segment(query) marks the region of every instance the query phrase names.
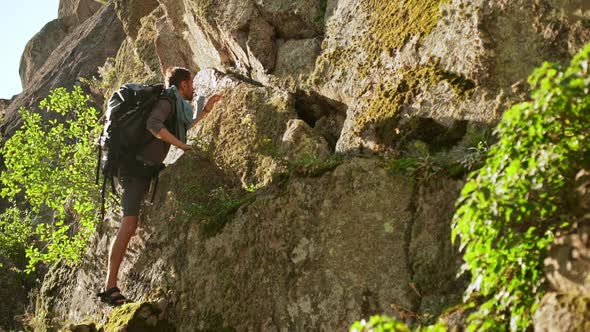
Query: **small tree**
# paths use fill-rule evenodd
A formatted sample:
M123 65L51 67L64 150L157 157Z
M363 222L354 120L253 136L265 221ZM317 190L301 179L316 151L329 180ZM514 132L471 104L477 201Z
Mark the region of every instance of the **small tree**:
M549 62L537 69L529 79L532 89L531 101L515 105L505 113L495 132L499 139L498 143L491 148L485 166L471 175L462 192L453 223L453 240L459 238L465 261L464 270L471 272L472 279L466 294L467 298L480 304L475 312L469 317L469 330L514 331L523 331L527 329L543 295L545 281L542 264L548 245L552 242L557 231L568 224L570 218L562 208L564 204L564 191L578 169L587 164L587 158L590 153L590 44L573 59L567 68Z
M64 88L55 89L38 105L48 113L45 118L24 108L18 110L23 120L23 125L6 143L0 151L3 155L6 169L0 175L0 181L3 185L0 195L8 200L12 206L0 215L0 252L6 257L14 254L15 248L25 247L28 260L27 272L33 271L38 262L50 263L63 258L72 261L78 260L98 222L99 188L93 181L93 172L96 162L94 143L101 131L98 111L90 105L90 97L84 94L80 87L75 87L70 93Z

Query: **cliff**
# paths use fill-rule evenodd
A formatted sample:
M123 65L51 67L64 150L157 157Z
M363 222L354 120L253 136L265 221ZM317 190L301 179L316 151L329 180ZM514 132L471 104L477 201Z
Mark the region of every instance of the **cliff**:
M52 88L82 84L96 76L100 87L86 86L99 106L122 82L162 82L165 67L184 66L198 73L194 81L197 94L220 93L223 97L212 113L188 133L196 152L173 152L162 175L154 201L143 210L137 236L133 238L121 269L119 285L132 300L153 303L133 309L156 330L202 331L237 330L346 330L353 321L375 314L387 314L415 324L432 321L447 308L461 303L467 280L454 278L462 263L458 248L450 242L450 226L456 199L473 164L471 151L510 105L528 98L527 76L545 60L564 64L590 40L590 6L586 0L534 0L496 1L438 0L434 1L318 0L269 1L265 0L114 0L107 3L61 0L59 18L49 24L28 43L20 68L25 91L3 105L2 134L8 136L21 124L16 110L22 106L33 108ZM33 326L38 330L55 329L90 318L95 322L114 324L110 309L100 304L94 294L102 285L106 271L107 253L119 222L118 209L113 209L98 229L81 264L59 263L49 269L35 299ZM538 313L545 318L564 317L578 309L559 304L567 289L579 290L566 303L588 304L588 276L580 271L583 286L556 286ZM567 245L579 245L586 258L588 242L586 233L557 240L554 252ZM392 161L405 158L419 161L409 170ZM541 326L567 329L556 318ZM542 314L552 306L561 308L563 315Z

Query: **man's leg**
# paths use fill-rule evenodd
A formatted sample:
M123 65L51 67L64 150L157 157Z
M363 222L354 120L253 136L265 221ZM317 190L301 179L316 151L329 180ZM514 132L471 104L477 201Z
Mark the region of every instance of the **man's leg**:
M137 229L141 202L149 187L150 178L136 177L127 175L117 177L121 187L121 204L123 216L118 232L110 248L107 274L105 283L107 290L117 286L119 268L125 255L129 241ZM118 296L120 292L114 292L108 297L111 298ZM118 302L121 303L125 301L123 299Z
M134 234L136 230L138 222L138 216L125 216L122 220L118 233L111 246L109 255L108 270L106 281L106 290L117 286L118 270L119 272L120 265L124 257L129 241ZM118 293L114 293L113 295L118 295Z

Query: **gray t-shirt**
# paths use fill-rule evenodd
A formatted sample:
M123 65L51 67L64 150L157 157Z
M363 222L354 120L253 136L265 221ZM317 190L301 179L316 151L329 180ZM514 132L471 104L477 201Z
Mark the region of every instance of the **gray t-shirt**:
M142 149L141 156L145 160L155 164L161 164L166 157L171 145L155 137L160 130L165 127L165 123L172 113L172 105L170 101L166 99L161 99L156 104L146 122L146 131L145 136L146 140L151 139L147 145Z

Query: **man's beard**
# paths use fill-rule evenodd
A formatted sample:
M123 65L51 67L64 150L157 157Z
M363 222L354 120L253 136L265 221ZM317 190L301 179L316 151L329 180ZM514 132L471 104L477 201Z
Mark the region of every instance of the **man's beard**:
M189 96L183 95L184 99L190 102L192 102L193 98L194 98L194 94L192 94Z

